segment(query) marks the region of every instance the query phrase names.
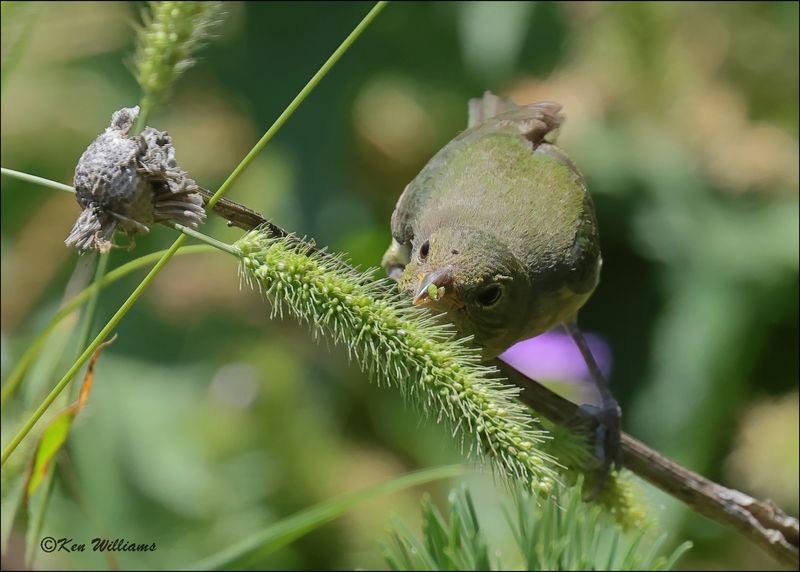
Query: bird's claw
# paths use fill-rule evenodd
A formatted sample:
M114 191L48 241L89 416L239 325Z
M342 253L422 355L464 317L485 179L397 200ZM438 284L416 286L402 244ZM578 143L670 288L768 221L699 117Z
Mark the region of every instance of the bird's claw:
M615 400L611 400L600 407L589 405L582 405L581 409L590 414L596 422L595 433L595 457L596 465L592 471L594 478L591 490L584 498L587 502L597 499L602 492L604 488L611 470L620 470L622 466L621 449L621 410Z

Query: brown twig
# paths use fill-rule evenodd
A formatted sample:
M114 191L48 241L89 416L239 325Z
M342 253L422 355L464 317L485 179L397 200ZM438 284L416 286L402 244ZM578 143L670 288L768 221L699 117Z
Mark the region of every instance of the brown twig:
M787 515L771 503L757 500L737 490L728 488L713 482L665 457L630 435L622 433L622 450L624 467L684 503L692 509L719 523L732 526L782 563L794 568L798 568L798 544L800 540L798 520ZM591 415L575 404L556 394L535 381L528 378L509 365L496 359L495 364L505 377L522 389L520 399L539 413L553 422L571 427L580 427L592 431L596 421Z
M259 226L265 226L273 236L280 237L284 237L288 235L286 231L269 221L261 214L235 202L229 200L225 198L220 198L214 205L212 209L216 214L227 220L229 226L235 226L245 230L251 230ZM205 206L213 195L212 191L202 188L198 188L202 198Z
M782 563L796 569L800 563L798 547L800 543L800 529L797 519L787 515L771 503L757 500L737 490L728 488L713 482L674 462L624 432L622 436L623 462L624 467L684 503L693 510L719 523L733 527ZM537 412L555 423L576 429L593 431L596 421L591 415L575 404L554 393L534 380L530 379L503 361L496 359L493 363L508 380L522 389L519 398ZM214 212L227 220L229 225L249 230L260 226L278 238L290 234L258 213L231 200L221 199L213 208ZM200 189L206 203L212 195L210 191ZM317 250L313 245L309 245L310 250Z

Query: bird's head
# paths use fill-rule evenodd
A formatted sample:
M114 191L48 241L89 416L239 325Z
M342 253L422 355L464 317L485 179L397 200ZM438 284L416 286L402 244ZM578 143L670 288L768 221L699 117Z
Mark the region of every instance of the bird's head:
M477 344L498 353L516 341L528 306L529 285L527 275L523 266L501 239L484 230L446 226L418 237L412 247L411 260L404 270L400 285L401 289L411 296L415 305L446 313L462 335L473 335Z

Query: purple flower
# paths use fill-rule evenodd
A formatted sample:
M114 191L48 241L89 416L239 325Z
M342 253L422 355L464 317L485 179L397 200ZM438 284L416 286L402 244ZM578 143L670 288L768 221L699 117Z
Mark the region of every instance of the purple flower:
M527 376L538 381L556 382L587 383L591 384L592 380L584 360L578 348L568 334L557 330L552 330L533 338L528 339L515 344L498 357ZM584 334L586 340L596 361L607 379L611 369L611 354L609 346L600 336L592 334Z

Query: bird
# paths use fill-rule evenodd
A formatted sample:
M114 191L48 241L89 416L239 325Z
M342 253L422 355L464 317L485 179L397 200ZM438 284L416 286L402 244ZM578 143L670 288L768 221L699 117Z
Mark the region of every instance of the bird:
M562 326L577 344L601 397L601 406L584 405L599 420L595 452L603 471L620 463L620 409L577 324L577 314L595 290L599 280L602 261L596 215L584 178L568 155L554 143L565 118L560 104L548 101L523 106L489 92L469 102L468 127L435 154L401 194L391 217L391 243L382 260L382 267L414 305L429 308L453 324L458 332L480 348L483 360L491 360L513 344Z

